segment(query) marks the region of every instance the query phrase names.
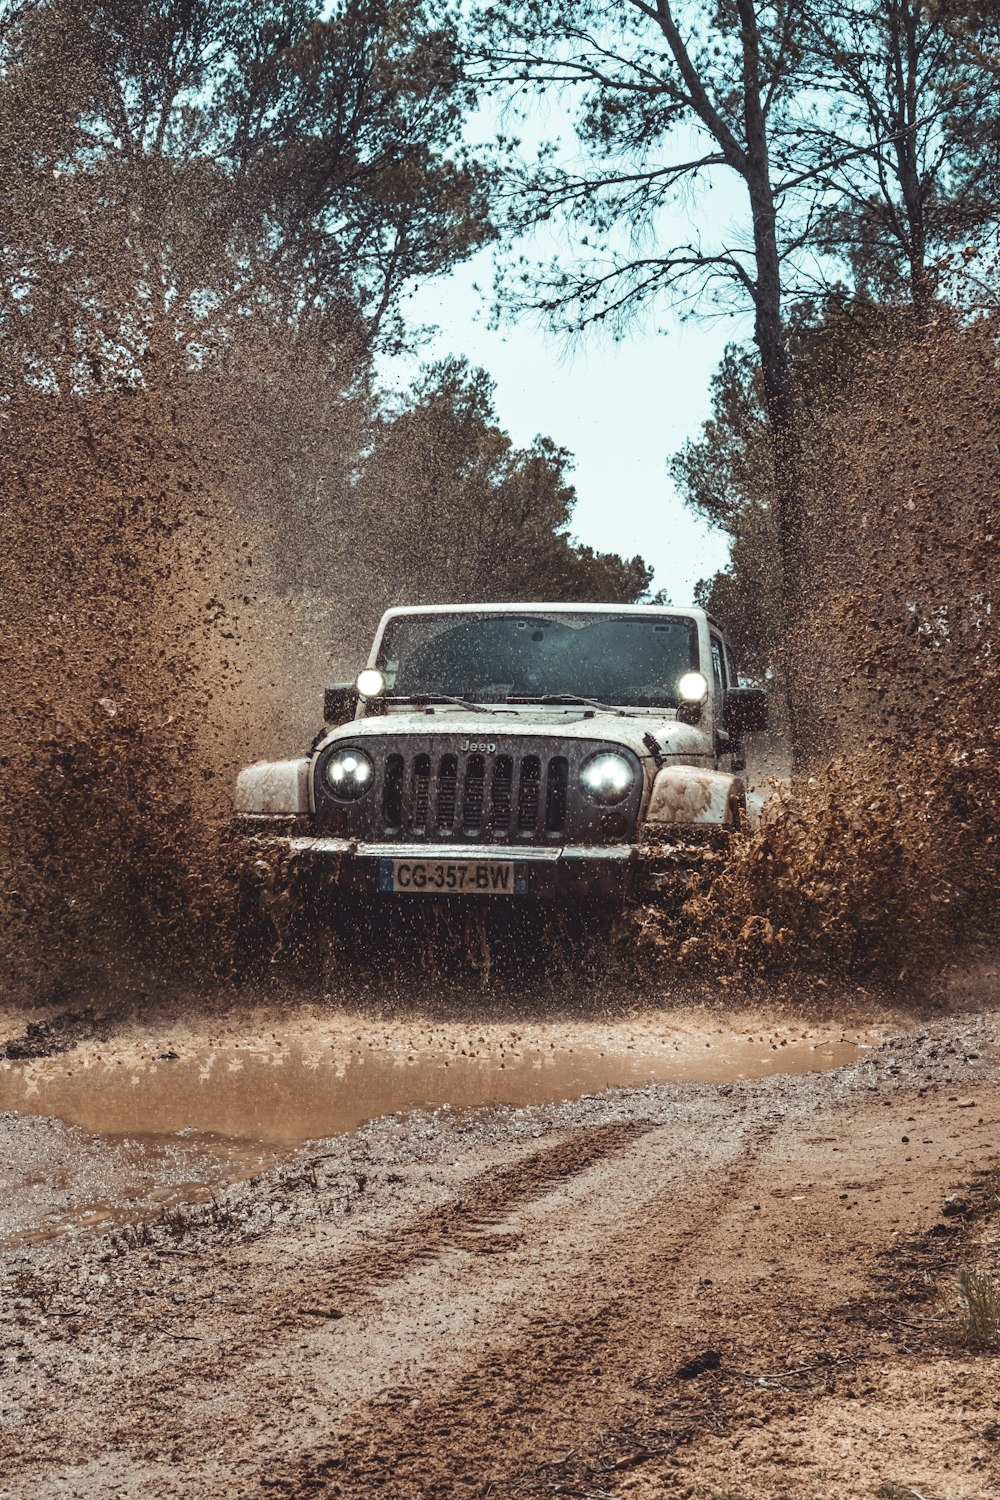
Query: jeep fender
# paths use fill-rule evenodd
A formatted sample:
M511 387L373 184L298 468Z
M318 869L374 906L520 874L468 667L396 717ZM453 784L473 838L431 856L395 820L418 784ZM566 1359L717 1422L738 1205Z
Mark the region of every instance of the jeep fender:
M655 777L645 818L647 826L661 827L665 825L739 827L744 822L746 803L745 785L739 776L688 765L675 765L662 768Z
M310 762L308 756L296 759L270 763L262 762L251 765L240 772L237 779L234 798L234 807L237 814L249 817L290 817L308 813L310 809Z

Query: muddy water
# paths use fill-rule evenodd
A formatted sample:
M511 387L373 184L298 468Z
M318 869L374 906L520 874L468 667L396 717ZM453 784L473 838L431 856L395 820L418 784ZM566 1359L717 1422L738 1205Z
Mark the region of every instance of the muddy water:
M624 1048L544 1045L446 1053L364 1049L334 1054L316 1049L220 1048L172 1058L127 1061L61 1057L39 1065L10 1063L0 1066L0 1109L54 1117L99 1134L151 1136L190 1131L283 1146L354 1130L365 1120L420 1106L446 1107L547 1104L617 1086L638 1086L653 1082L728 1082L780 1073L800 1073L844 1066L858 1055L861 1043L846 1039L772 1038L691 1038Z

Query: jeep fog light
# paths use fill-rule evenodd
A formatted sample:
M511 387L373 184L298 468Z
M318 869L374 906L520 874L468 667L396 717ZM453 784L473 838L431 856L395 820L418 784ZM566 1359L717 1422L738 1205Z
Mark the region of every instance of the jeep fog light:
M334 753L325 764L323 773L328 789L338 800L351 801L358 799L367 791L372 782L374 774L373 762L364 751L353 748L345 748Z
M356 688L361 698L370 699L380 697L385 690L386 682L382 672L374 668L361 670L356 680Z
M635 778L632 766L623 756L610 752L602 752L590 758L581 769L580 780L587 794L595 801L603 805L611 805L621 802L630 792Z
M681 676L677 684L677 691L680 701L686 704L703 704L708 694L708 682L705 676L699 671L691 671Z

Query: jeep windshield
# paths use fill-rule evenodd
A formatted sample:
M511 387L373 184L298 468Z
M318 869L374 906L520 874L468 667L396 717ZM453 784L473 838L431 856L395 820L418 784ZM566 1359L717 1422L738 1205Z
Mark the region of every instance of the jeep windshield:
M678 678L699 665L696 622L689 617L648 616L579 612L483 612L401 615L388 621L376 661L385 678L387 699L464 699L475 703L542 702L569 704L589 701L619 707L676 708Z

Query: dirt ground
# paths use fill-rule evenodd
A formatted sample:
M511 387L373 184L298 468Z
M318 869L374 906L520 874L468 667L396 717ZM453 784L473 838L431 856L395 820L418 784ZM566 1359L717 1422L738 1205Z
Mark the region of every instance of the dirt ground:
M995 1355L969 1346L956 1281L962 1268L996 1269L1000 1218L1000 990L993 987L974 1009L906 1022L891 1013L855 1032L772 1009L657 1010L585 1020L391 1016L330 1005L160 1007L130 1013L0 1014L0 1039L10 1038L0 1088L25 1087L23 1102L0 1116L0 1497L410 1497L763 1500L998 1500L1000 1437ZM736 1061L703 1082L693 1062L677 1075L545 1102L408 1108L306 1143L199 1128L117 1129L63 1123L86 1097L118 1074L155 1115L163 1072L199 1064L206 1099L247 1058L297 1052L294 1081L335 1053L332 1078L350 1076L349 1057L380 1050L405 1072L425 1052L477 1059L480 1078L556 1045L588 1056L721 1055ZM747 1076L745 1044L780 1058L782 1045L815 1048L817 1070Z

